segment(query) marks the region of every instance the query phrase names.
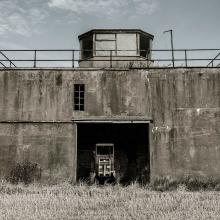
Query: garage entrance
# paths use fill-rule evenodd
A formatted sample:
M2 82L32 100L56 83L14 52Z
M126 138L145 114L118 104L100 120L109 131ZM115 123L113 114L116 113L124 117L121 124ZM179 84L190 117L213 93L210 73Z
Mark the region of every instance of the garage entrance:
M121 183L128 183L135 180L143 182L148 182L150 173L149 138L149 123L143 123L137 122L139 123L77 123L77 180L89 180L91 177L91 173L93 173L95 168L94 164L96 156L96 148L99 146L114 146L114 151L110 153L112 153L114 162L112 162L114 167L115 173L117 177ZM100 163L99 166L101 168ZM107 166L107 168L111 166Z

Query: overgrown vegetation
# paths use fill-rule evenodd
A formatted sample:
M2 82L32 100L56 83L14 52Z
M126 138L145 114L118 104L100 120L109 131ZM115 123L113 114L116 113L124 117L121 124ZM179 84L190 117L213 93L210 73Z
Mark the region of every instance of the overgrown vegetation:
M11 183L16 184L20 182L22 182L26 184L29 184L35 180L39 180L41 176L41 170L38 164L28 161L23 161L25 162L17 163L15 166L11 171L7 179L11 182Z
M16 184L11 184L5 181L0 181L0 219L90 219L166 219L220 219L220 214L219 210L220 204L220 192L204 190L190 192L186 185L179 185L170 180L159 180L153 185L141 186L135 183L125 187L118 184L102 186L94 185L88 185L84 183L73 185L66 183L51 186L36 184L31 184L27 185L20 183ZM201 184L194 183L190 182L193 187ZM152 187L156 187L158 191L154 191ZM167 189L172 191L163 191Z
M183 187L187 190L191 191L206 190L211 190L220 191L220 179L208 178L202 178L196 177L198 178L187 176L177 180L169 178L161 178L156 180L151 184L149 185L150 189L157 191L166 191L175 190L181 186L182 187Z

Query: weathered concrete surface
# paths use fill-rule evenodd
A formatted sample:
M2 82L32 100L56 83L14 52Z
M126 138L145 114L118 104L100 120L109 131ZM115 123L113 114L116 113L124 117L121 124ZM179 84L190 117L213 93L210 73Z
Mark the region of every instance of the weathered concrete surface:
M1 176L7 175L16 162L28 159L41 165L43 171L42 180L55 182L61 179L76 178L76 129L71 120L87 119L110 120L118 119L122 120L129 119L143 119L153 120L151 142L151 175L152 179L165 176L179 177L183 175L196 175L220 178L220 69L183 69L125 70L107 70L95 69L61 70L56 69L52 70L33 69L25 70L21 69L0 71L0 172ZM73 112L73 87L74 83L84 83L86 88L85 99L85 112Z
M94 58L90 58L89 60L84 60L80 61L80 67L87 68L92 68L90 67L97 68L111 68L109 67L116 68L135 68L133 67L140 68L147 68L154 65L153 64L154 62L149 60L148 62L146 58L139 56L117 56L110 58L110 56L108 57L95 56Z
M149 96L144 95L147 89L145 82L145 73L138 71L121 71L95 70L91 71L87 70L78 71L38 70L13 70L9 71L0 71L0 121L14 120L33 121L69 121L73 118L96 116L108 117L117 116L146 116L150 112L150 105L143 105L143 103L150 103ZM73 85L76 83L84 83L86 87L85 102L85 112L73 112Z
M188 175L218 178L220 177L220 113L220 70L210 69L181 69L177 70L156 70L151 72L149 77L152 91L152 100L154 125L153 129L152 158L151 156L152 166L152 171L153 177L158 177L167 175L171 176L180 177L184 175Z
M42 171L41 175L44 182L55 182L62 181L69 178L75 178L76 173L74 161L76 161L75 154L76 156L75 139L75 133L73 133L73 124L66 124L28 123L5 123L0 125L0 141L1 139L0 148L0 175L7 178L9 173L15 166L16 162L21 162L28 161L39 164Z

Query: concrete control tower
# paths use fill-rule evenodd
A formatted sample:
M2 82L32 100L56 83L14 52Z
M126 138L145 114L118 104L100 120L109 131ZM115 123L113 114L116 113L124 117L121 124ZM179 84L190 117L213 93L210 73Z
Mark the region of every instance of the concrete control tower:
M150 34L139 29L93 29L79 36L80 46L81 50L79 66L82 67L127 67L131 66L146 67L150 65L151 55L152 43L154 36Z

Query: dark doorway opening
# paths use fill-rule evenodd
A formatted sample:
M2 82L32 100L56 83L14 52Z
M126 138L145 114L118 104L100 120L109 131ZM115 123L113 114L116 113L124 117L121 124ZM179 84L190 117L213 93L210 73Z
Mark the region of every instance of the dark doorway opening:
M143 183L149 181L150 170L149 137L149 123L78 123L77 126L77 180L89 180L93 171L94 167L92 164L94 164L94 151L97 144L103 143L110 144L114 144L114 168L119 178L121 183L128 183L134 181L139 181Z

